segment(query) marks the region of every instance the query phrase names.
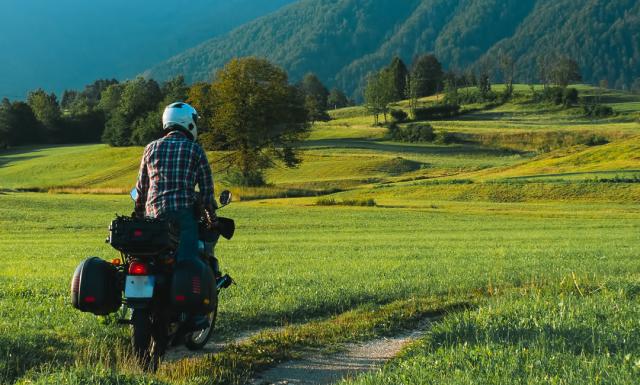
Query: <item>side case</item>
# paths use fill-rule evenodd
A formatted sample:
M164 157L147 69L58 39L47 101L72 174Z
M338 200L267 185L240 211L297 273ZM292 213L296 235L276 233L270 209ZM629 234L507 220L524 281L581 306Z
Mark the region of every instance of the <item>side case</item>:
M211 269L201 259L190 259L179 262L175 268L172 280L170 293L172 306L175 310L192 314L197 314L204 315L210 313L217 306L217 290L215 284L215 278Z
M118 280L116 268L111 264L97 257L92 257L83 261L76 269L71 282L71 294L73 307L83 312L88 312L97 315L107 315L115 312L121 307L122 301L121 289Z

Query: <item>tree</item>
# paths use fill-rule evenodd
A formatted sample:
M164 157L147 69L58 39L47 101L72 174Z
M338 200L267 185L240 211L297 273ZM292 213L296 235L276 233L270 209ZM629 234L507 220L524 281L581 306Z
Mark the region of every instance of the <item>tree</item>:
M61 115L60 107L58 103L56 95L54 93L48 94L42 89L37 89L37 90L30 92L27 98L27 102L38 120L48 132L47 137L50 141L56 141L55 137L59 130L59 126Z
M504 95L508 100L513 95L514 87L513 87L515 72L515 62L512 56L504 53L505 52L500 52L499 57L499 62L503 80L506 86Z
M385 69L377 73L370 75L367 81L367 85L365 91L365 103L367 108L374 116L374 124L379 125L379 115L384 113L385 123L387 120L387 114L389 111L389 105L393 100L393 93L394 89L393 78L393 74L389 71Z
M444 91L445 95L445 100L444 98L445 103L454 105L459 104L459 98L458 89L455 78L451 79L451 78L445 81Z
M225 157L227 165L237 170L239 179L235 182L246 185L256 185L264 182L263 175L264 170L274 165L276 160L281 160L288 167L296 167L301 161L294 146L308 133L309 128L307 111L304 106L304 97L296 87L289 85L287 73L266 60L251 57L239 59L234 59L218 72L212 87L215 103L211 125L212 132L225 139L225 144L229 152ZM206 149L215 148L217 144L202 141Z
M188 97L189 88L185 82L184 76L180 75L162 84L161 93L164 97L162 104L160 107L162 109L168 105L175 102L185 102Z
M125 85L123 84L112 84L105 89L102 93L97 108L104 112L104 113L108 118L116 111L120 104Z
M632 92L636 94L640 94L640 78L636 78L632 84L631 89Z
M433 54L428 54L420 57L414 62L412 71L413 75L417 82L417 93L419 97L434 95L442 89L442 83L444 75L441 64Z
M479 86L478 84L478 89L483 99L487 99L488 96L491 91L491 84L489 74L485 71L480 75Z
M580 69L578 63L574 60L566 56L562 56L557 58L554 63L550 73L553 83L565 89L570 83L580 81L582 80Z
M73 90L65 90L62 97L60 104L61 110L65 111L69 110L74 102L75 102L76 98L78 98L79 94L77 91Z
M396 56L392 61L390 65L387 69L391 74L393 78L393 101L397 101L402 100L405 98L407 83L407 79L409 72L404 62L400 58Z
M158 84L155 80L139 77L134 80L127 82L123 90L121 99L118 108L124 115L129 123L131 123L148 112L157 108L162 98L162 93Z
M349 100L345 94L340 90L334 87L330 92L327 103L329 108L335 109L347 107L351 104Z
M27 103L21 102L15 102L11 103L8 99L4 98L0 105L0 146L4 147L27 144L36 143L41 140L41 133L42 125L37 119L31 108Z
M327 109L329 92L316 75L312 73L307 73L299 85L299 87L305 96L305 106L308 111L310 119L313 122L320 120L328 120L328 116L326 112Z

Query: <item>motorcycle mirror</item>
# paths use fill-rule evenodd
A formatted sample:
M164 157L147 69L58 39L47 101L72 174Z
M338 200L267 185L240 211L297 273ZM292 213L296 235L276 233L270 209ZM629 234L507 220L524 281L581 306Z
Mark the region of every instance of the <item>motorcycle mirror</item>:
M138 193L136 188L133 188L130 193L130 196L133 201L136 201L138 197Z
M225 190L220 194L219 201L222 206L225 206L231 203L232 199L232 194L229 190Z

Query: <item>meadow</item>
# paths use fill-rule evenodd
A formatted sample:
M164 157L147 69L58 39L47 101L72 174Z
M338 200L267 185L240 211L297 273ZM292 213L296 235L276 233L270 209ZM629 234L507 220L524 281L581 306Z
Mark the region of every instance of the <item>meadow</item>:
M640 184L634 174L640 167L637 111L625 95L614 93L611 100L624 108L612 119L587 123L565 111L548 112L535 127L536 116L521 103L513 103L476 113L451 121L431 122L436 130L537 134L540 130L584 133L596 130L610 137L610 143L595 146L581 143L556 149L517 149L511 142L419 143L394 143L357 107L332 112L332 121L317 124L305 144L304 163L297 169L274 168L267 175L270 186L253 189L232 188L239 199L222 212L238 222L236 239L221 242L218 251L223 269L238 281L222 295L216 339L221 340L257 330L266 330L240 346L231 346L220 353L164 363L156 375L143 375L130 358L127 328L114 324L114 317L96 317L75 311L70 305L69 280L76 265L87 256L118 257L104 241L108 225L116 213L130 213L132 204L126 194L135 180L141 148L114 149L101 145L19 148L0 155L0 384L241 384L258 371L302 354L309 348L338 349L344 342L365 340L411 328L431 314L444 316L425 335L381 371L345 381L350 384L424 383L633 384L640 375L640 238ZM347 203L372 200L372 207L350 207ZM224 176L218 177L217 189L227 187ZM321 199L331 199L337 204L324 207ZM217 154L209 154L215 170Z

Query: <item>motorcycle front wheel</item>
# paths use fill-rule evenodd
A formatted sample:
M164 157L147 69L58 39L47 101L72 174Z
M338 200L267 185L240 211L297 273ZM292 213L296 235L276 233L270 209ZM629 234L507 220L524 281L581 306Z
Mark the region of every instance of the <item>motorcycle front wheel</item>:
M206 329L196 332L192 333L188 333L185 337L185 345L188 349L193 351L197 350L201 350L210 340L217 316L217 311L218 305L216 300L215 306L212 312L207 315L209 321L210 327Z

